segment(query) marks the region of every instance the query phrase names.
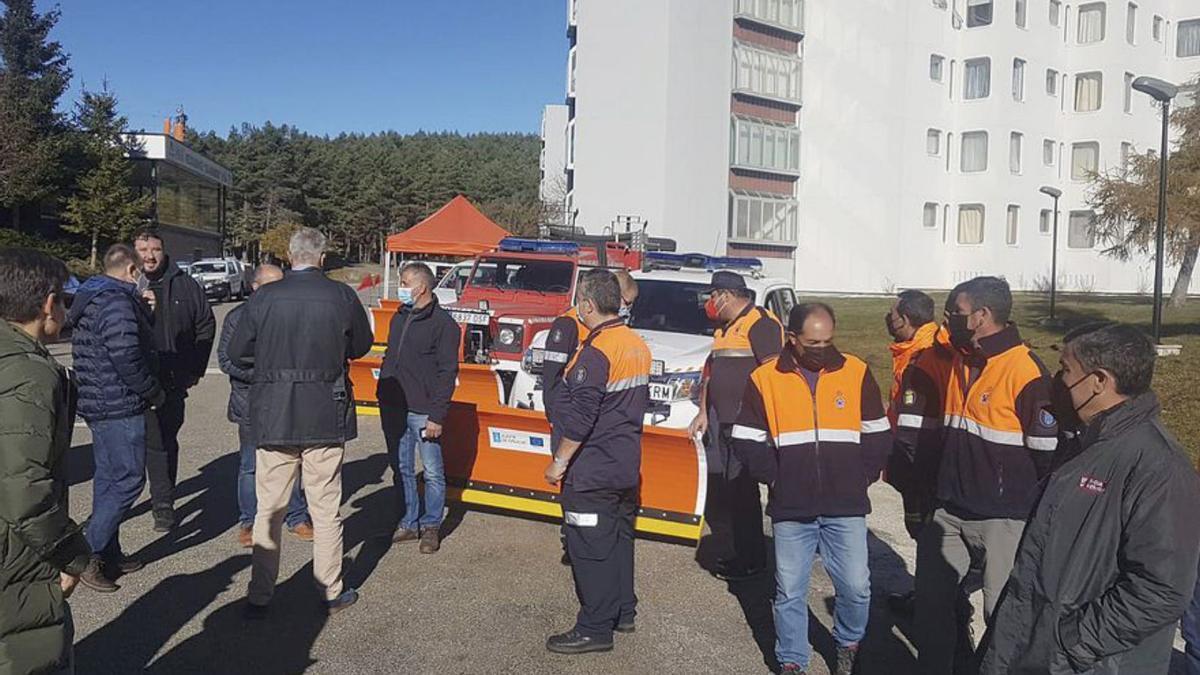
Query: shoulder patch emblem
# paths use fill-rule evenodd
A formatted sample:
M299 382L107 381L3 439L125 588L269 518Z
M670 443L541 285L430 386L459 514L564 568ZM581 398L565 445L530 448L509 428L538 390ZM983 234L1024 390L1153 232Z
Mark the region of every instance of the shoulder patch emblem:
M576 367L574 375L574 379L576 383L581 383L585 382L588 376L588 372L585 366L580 365Z
M1054 427L1057 423L1056 419L1052 413L1045 409L1041 409L1039 417L1039 421L1042 426L1048 428Z
M1103 494L1106 490L1107 481L1085 475L1080 477L1079 486L1079 490L1095 495Z
M904 392L903 397L903 403L906 405L911 405L915 404L915 391L909 389Z
M991 391L985 391L980 394L979 400L982 405L988 405L990 401L990 397Z
M844 409L846 404L846 399L842 392L837 392L834 402L836 407L839 409Z

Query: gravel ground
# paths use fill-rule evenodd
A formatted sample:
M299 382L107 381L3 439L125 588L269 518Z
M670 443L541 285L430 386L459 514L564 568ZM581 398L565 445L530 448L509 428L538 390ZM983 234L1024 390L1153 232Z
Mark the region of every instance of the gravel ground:
M239 615L249 577L249 554L236 544L236 428L224 419L228 384L215 366L190 395L183 431L178 508L182 526L167 535L154 534L147 502L140 502L122 529L124 548L147 563L146 569L122 579L119 592L106 596L81 588L71 601L77 627L76 656L80 673L122 673L144 670L166 673L480 673L658 673L675 671L725 673L767 673L773 646L770 577L730 586L700 569L697 548L643 539L636 544L637 588L640 600L637 633L618 637L613 652L566 658L544 651L545 636L570 627L576 607L568 568L559 564L559 531L553 523L452 506L441 553L420 556L414 544L391 545L389 535L395 521L391 480L376 419L360 417L360 438L347 446L343 502L348 582L362 589L358 605L330 619L323 616L311 577L311 547L285 534L279 589L266 622L245 623ZM916 673L906 625L892 616L882 600L888 592L910 589L914 547L903 530L900 497L889 487L878 483L871 489L870 554L874 600L859 673ZM810 637L818 653L809 672L824 673L835 652L831 635L833 589L820 568L812 576ZM79 423L70 460L72 512L79 520L90 512L92 460L88 429ZM218 321L232 305L218 306Z

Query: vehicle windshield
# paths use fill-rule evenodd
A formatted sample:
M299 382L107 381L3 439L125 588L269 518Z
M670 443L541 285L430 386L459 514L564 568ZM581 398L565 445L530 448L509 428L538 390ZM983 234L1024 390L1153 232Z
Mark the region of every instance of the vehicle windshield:
M711 336L716 328L705 316L704 305L708 298L707 284L676 281L639 279L637 299L632 308L630 326L635 329L661 331L686 334Z
M571 290L573 270L574 266L570 262L543 260L518 260L495 258L484 258L475 268L470 283L472 287L489 288L514 291L530 291L546 293L566 293Z
M222 262L200 262L194 263L190 266L190 274L196 274L223 273L227 271L226 263Z
M472 273L472 265L467 264L455 266L445 273L438 285L438 289L453 289L457 292L461 293ZM494 272L494 265L482 263L480 265L482 275L489 268Z

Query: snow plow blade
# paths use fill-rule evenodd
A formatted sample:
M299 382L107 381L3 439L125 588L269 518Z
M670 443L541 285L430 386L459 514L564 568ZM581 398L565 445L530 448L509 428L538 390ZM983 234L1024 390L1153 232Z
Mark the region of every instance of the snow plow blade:
M460 364L458 383L444 430L442 446L449 498L465 503L561 519L559 489L547 484L542 476L551 456L550 427L543 412L508 407L501 404L502 384L494 371L487 365ZM643 433L640 502L636 528L641 533L689 541L700 539L707 475L704 451L682 430L646 426ZM351 371L358 413L363 416L380 414L374 390L383 354L375 353L352 363Z

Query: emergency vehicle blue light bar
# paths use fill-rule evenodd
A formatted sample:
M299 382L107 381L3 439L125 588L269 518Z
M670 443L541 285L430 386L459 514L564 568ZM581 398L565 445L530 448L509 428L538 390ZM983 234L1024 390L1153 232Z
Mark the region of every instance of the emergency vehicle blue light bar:
M579 245L573 242L540 240L514 237L506 237L499 242L499 250L506 252L531 252L567 255L576 255L579 250Z
M655 252L649 252L645 254L645 261L652 267L681 268L701 269L709 271L722 270L738 270L757 271L762 269L762 262L755 258L717 257L696 253L681 254L677 253Z

